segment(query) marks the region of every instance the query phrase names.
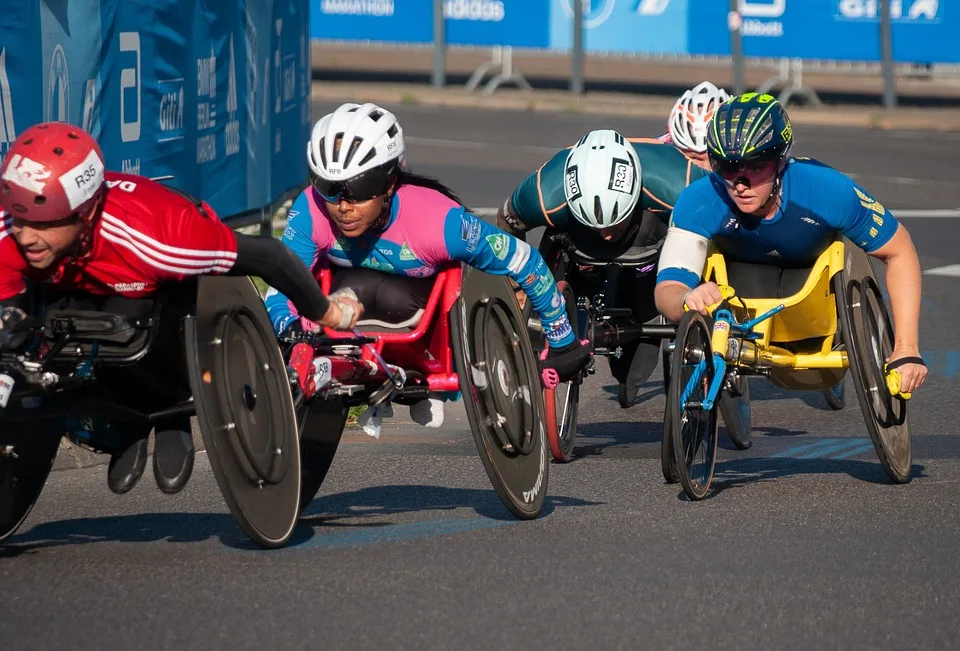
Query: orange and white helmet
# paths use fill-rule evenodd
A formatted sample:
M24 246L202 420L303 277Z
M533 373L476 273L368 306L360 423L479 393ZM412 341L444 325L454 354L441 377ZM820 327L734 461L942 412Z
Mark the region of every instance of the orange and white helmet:
M683 93L672 109L668 122L669 134L673 143L679 148L700 153L706 151L707 128L716 109L730 97L726 91L717 87L708 80Z

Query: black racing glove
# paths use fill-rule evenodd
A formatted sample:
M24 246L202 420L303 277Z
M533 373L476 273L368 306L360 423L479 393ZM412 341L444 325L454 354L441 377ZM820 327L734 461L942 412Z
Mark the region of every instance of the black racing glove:
M542 363L542 378L544 385L548 388L555 388L558 384L567 382L575 378L579 374L588 369L593 364L593 351L592 346L588 340L576 340L570 344L559 348L550 347L541 355Z
M36 324L35 320L28 316L26 312L16 307L9 306L0 309L0 349L7 350L15 350L21 347L27 340Z

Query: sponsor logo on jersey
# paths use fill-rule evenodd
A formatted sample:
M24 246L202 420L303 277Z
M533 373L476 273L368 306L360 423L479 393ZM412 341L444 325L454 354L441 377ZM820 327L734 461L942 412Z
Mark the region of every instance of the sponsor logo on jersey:
M144 282L126 282L122 283L115 283L110 286L117 292L141 292L146 288L147 284Z
M496 258L500 260L505 260L509 249L509 237L505 233L488 235L486 238L488 245Z
M612 161L611 173L608 188L614 191L629 194L633 193L634 183L634 171L630 161L614 158Z
M550 342L558 342L572 333L572 328L568 319L564 319L561 321L550 326L552 327L545 328L545 337Z
M399 259L403 261L411 261L417 259L415 255L409 248L405 242L401 248L399 255Z
M801 221L816 226L820 224L815 220L808 216L803 216L802 218L801 216Z
M863 207L880 215L885 215L885 209L883 205L865 193L855 186L853 186L858 196Z
M431 276L435 274L435 267L426 265L407 270L405 272L406 275L412 277L418 277L422 278Z
M768 252L767 255L773 257L782 257L780 253L775 249Z
M466 214L461 217L461 238L466 244L466 251L470 253L474 252L481 237L481 226L479 220L471 214Z

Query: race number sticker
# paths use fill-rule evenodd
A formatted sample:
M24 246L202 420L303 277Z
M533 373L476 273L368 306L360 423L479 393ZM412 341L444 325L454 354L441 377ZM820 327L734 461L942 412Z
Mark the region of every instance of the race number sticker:
M565 178L568 201L573 201L582 197L582 195L578 181L578 167L575 165L567 168Z
M318 357L313 360L314 372L314 379L316 386L316 390L320 390L327 386L330 382L332 377L332 368L330 359L326 357Z
M634 171L630 161L614 158L612 162L611 174L608 189L627 194L632 194L634 185Z
M2 178L31 192L37 194L42 193L51 175L50 171L41 164L15 153L3 174Z
M85 159L77 166L63 174L59 179L67 197L70 208L74 209L89 200L103 183L104 175L104 165L95 151L91 151Z

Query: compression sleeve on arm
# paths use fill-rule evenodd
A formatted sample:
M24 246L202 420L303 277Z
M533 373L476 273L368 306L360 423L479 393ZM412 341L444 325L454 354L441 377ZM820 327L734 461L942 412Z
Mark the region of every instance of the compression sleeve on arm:
M285 246L278 240L271 238L237 234L237 257L236 262L228 275L243 275L258 276L285 295L290 297L300 314L313 321L320 321L329 307L329 301L320 290L319 285L306 266L291 249Z
M674 281L682 283L688 287L694 288L698 285L706 260L709 241L705 236L674 226L670 226L662 248L658 264L657 283L668 281Z
M575 337L561 296L551 273L539 252L526 243L481 220L475 216L460 209L450 211L446 219L444 236L448 252L451 258L493 275L507 275L523 288L541 319L546 337L551 347L561 347L574 342ZM469 223L467 240L462 237L464 219Z

